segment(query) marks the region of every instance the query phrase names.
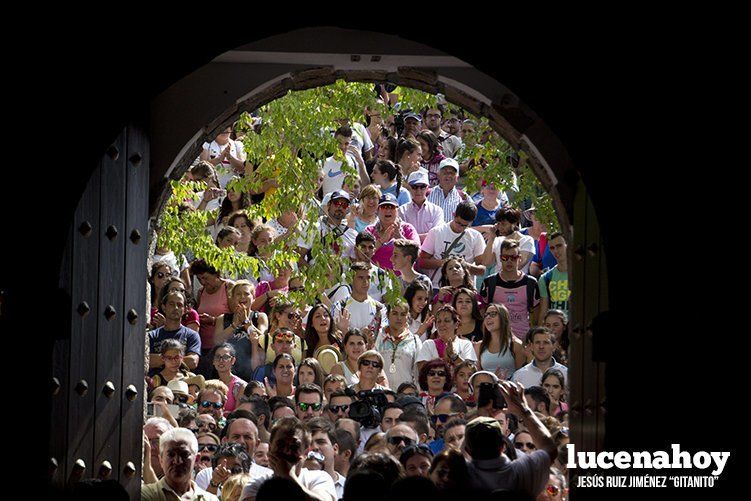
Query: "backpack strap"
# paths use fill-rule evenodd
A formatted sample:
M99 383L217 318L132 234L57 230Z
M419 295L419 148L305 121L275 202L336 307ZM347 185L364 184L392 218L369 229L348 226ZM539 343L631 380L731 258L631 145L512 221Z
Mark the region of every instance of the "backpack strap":
M494 294L498 281L498 272L486 278L483 282L481 289L481 296L486 298L488 304L491 304L493 301Z
M535 293L538 289L537 290L538 285L536 279L530 275L526 275L526 286L527 306L528 310L532 310L534 302Z

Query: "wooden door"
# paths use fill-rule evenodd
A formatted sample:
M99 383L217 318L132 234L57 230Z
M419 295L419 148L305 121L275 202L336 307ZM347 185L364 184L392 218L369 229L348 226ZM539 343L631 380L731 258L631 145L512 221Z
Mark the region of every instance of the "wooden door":
M104 154L90 179L73 217L60 274L60 287L68 294L70 308L67 328L61 329L53 351L53 388L50 451L50 467L55 483L93 477L118 479L133 498L137 498L140 488L143 413L146 286L149 156L147 136L143 128L133 125L125 128Z

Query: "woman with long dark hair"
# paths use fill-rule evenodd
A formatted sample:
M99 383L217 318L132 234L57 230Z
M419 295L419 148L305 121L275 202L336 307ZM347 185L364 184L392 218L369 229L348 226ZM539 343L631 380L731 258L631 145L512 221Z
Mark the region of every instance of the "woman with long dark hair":
M429 130L423 130L417 134L416 138L421 148L422 160L421 167L427 170L429 174L429 181L431 186L438 186L438 181L439 165L446 157L441 153L439 140L435 134Z
M473 342L480 341L483 336L483 328L482 330L483 319L478 304L477 297L477 293L473 290L462 287L455 292L452 304L459 314L460 318L460 325L457 331L458 335Z
M328 345L338 352L339 359L341 360L344 347L338 331L334 322L326 306L322 304L317 304L310 310L304 336L307 347L305 354L305 358L313 357L317 349Z
M404 298L409 306L409 312L408 323L410 331L415 334L423 340L427 338L433 324L433 318L430 314L430 307L429 307L431 291L423 282L415 281L408 286L404 294Z
M526 363L526 358L522 342L512 334L509 313L506 307L501 304L492 303L486 307L483 323L483 339L474 345L478 360L478 369L493 372L501 379L510 379L514 372Z
M440 287L449 286L456 288L463 287L470 289L475 290L472 277L466 262L461 256L453 256L446 260L441 267L441 278L439 283Z

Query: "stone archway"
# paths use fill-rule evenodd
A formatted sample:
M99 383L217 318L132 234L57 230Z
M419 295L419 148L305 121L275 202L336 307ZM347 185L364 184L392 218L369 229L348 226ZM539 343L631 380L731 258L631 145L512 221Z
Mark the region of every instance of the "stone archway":
M257 42L240 49L260 55L256 63L232 62L230 52L177 82L150 102L151 126L129 125L104 152L73 215L61 272L60 290L70 299L69 324L54 345L50 470L56 480L98 472L118 478L134 496L139 488L135 474L140 468L141 389L144 316L138 310L146 303L144 286L147 219L158 215L168 194L165 187L169 178L177 178L197 155L201 143L243 111L251 110L284 94L288 89L303 89L331 83L339 78L362 81L388 81L430 92L442 92L450 102L489 119L494 129L515 148L526 153L530 166L553 196L561 224L572 242L574 325L587 326L595 315L607 308L607 301L597 302L606 272L596 219L580 178L560 140L534 112L501 84L455 58L395 36L324 28L300 30ZM592 362L592 339L582 327L571 338L579 356L572 360L572 371L580 379L572 391L572 440L588 436L589 450L601 448L603 428L600 408L603 365ZM239 69L242 77L230 85L221 80ZM144 194L147 188L150 194L148 208Z

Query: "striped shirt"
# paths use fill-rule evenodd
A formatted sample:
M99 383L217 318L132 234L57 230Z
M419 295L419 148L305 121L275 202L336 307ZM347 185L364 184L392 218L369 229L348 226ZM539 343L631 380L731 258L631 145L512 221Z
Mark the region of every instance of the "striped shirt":
M428 201L440 207L443 211L445 221L449 221L453 220L455 211L458 204L469 197L462 193L455 187L445 196L443 190L439 186L435 186L431 191L427 198Z

